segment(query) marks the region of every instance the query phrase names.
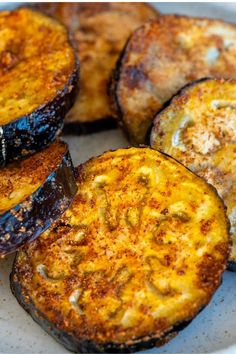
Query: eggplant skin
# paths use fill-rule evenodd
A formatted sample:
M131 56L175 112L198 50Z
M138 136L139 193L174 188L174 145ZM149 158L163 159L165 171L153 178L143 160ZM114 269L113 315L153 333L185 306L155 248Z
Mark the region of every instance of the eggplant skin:
M64 117L73 105L77 94L78 63L76 66L67 84L61 92L51 101L40 107L30 114L22 117L18 119L0 127L0 166L4 166L11 161L28 156L44 148L54 141L61 132L64 124Z
M22 307L50 334L68 349L75 352L92 353L128 353L163 345L187 325L209 302L213 294L220 284L222 274L225 269L230 249L228 226L224 205L215 189L169 156L148 148L128 148L105 153L79 166L76 173L78 190L71 206L55 224L32 243L24 246L15 259L11 276L11 289Z
M26 242L30 242L40 235L44 231L57 219L61 216L70 205L77 190L74 173L74 169L68 148L67 148L63 157L60 163L54 171L49 175L45 181L33 194L17 205L5 213L0 215L0 254L1 256L15 251Z
M33 319L37 323L50 335L58 342L64 346L69 351L77 353L132 353L164 345L168 342L192 322L192 320L183 322L178 324L161 338L154 338L150 336L150 340L147 337L136 339L133 344L126 345L117 343L101 343L99 344L93 341L85 340L79 340L74 336L62 330L49 321L34 305L32 301L29 297L24 295L24 290L23 290L15 272L15 266L17 258L17 255L16 255L12 271L10 275L10 286L13 294L22 307ZM199 313L204 309L202 308Z

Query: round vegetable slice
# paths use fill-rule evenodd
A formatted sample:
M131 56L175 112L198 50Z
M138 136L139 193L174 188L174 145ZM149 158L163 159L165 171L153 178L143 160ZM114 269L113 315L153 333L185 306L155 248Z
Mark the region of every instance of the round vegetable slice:
M66 122L71 124L65 129L84 133L114 127L116 123L108 119L113 115L110 105L110 101L107 92L111 74L117 59L126 41L133 31L148 21L158 18L159 12L147 4L141 3L132 4L128 3L55 3L49 4L42 3L35 6L40 10L56 18L66 25L71 32L73 33L81 65L80 86L80 92L73 107L66 117Z
M49 144L61 131L63 124L63 118L74 102L77 84L78 64L66 30L63 25L52 19L35 11L25 8L21 8L16 10L0 12L0 36L1 40L0 49L0 166L12 160L35 152Z
M155 117L154 123L151 134L151 146L166 153L171 155L200 176L204 178L215 187L227 206L227 212L231 225L231 233L233 244L230 259L234 263L234 268L236 268L236 171L236 102L236 81L232 80L214 79L203 79L188 86L175 96L167 107Z
M218 77L231 78L236 76L236 26L219 20L171 15L164 15L154 22L145 25L133 33L118 63L113 85L113 94L121 124L134 144L144 143L147 132L150 126L154 115L162 108L164 104L186 84L203 77Z
M21 246L24 242L33 240L49 227L53 221L60 217L69 206L76 192L77 188L75 180L73 167L67 144L60 142L55 142L42 151L35 154L24 160L11 163L6 167L0 169L0 193L1 197L0 212L0 256L13 252Z
M208 304L214 292L220 284L221 277L226 265L229 248L228 224L223 203L217 194L215 189L174 160L154 150L146 148L131 148L109 152L78 167L77 194L71 206L59 221L27 247L18 253L11 277L11 288L19 302L43 328L51 334L68 349L77 352L89 353L100 352L131 352L163 344L195 317L200 310Z

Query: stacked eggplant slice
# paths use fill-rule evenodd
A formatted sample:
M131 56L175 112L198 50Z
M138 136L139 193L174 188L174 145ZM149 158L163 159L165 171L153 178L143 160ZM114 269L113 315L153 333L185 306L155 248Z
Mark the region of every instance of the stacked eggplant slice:
M230 78L236 75L236 26L221 21L170 15L163 16L146 4L67 4L37 4L37 10L26 8L0 14L0 72L0 139L1 145L0 194L0 257L18 250L11 274L11 289L21 306L49 333L69 350L81 353L129 353L165 344L192 321L209 302L221 282L222 275L230 259L231 269L236 262L236 194L235 190L236 82ZM61 131L65 116L68 124L78 124L80 133L96 128L103 129L108 117L118 118L133 144L138 145L148 141L149 147L134 147L107 152L86 162L74 169L67 145L56 138ZM77 94L79 75L77 53L81 64L81 91ZM72 46L70 38L64 25L68 28L76 45ZM204 76L214 77L194 82Z
M17 10L0 12L0 125L0 185L1 200L0 209L0 256L16 251L22 244L35 238L51 225L69 206L76 192L76 186L74 176L74 171L67 145L59 141L53 142L62 129L64 117L73 104L77 88L78 70L78 62L72 46L66 29L56 21L35 11L26 8L22 8Z

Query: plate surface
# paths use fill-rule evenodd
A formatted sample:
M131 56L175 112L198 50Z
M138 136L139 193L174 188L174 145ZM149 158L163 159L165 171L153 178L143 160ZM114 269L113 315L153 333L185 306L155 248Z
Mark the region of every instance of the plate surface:
M166 353L170 354L185 353L204 353L231 354L236 353L236 273L226 272L224 276L222 285L215 295L209 306L197 316L197 317L187 328L168 344L160 348L142 352L144 354L162 354ZM56 354L69 353L65 349L44 332L18 304L16 300L12 295L9 288L9 276L13 259L13 255L4 260L0 260L0 354L11 354L35 354L44 353ZM111 131L99 133L81 137L75 136L64 136L64 138L69 144L73 160L75 165L84 161L93 156L99 155L104 151L111 149L128 146L127 142L119 130L112 130ZM222 3L159 3L157 7L163 12L170 13L180 13L188 15L221 18L232 22L236 22L236 4ZM5 3L1 3L0 8L10 6Z

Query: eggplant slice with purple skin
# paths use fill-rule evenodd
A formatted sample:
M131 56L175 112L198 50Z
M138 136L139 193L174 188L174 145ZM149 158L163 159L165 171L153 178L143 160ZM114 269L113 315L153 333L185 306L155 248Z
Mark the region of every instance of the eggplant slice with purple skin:
M232 247L229 259L229 269L236 271L236 162L236 115L235 111L236 107L236 80L214 79L205 78L187 85L176 95L162 111L158 113L154 119L150 139L150 143L151 147L167 154L184 164L188 168L214 186L225 203L227 210L227 214L231 224L230 231L232 242Z
M40 150L52 142L61 131L63 126L63 119L68 111L72 106L76 97L79 65L67 31L64 26L55 20L40 13L26 8L21 8L16 10L0 12L0 35L1 39L0 58L0 166L4 166L10 161L21 158Z
M77 189L75 181L74 170L67 144L60 141L56 141L47 148L23 160L13 162L7 166L0 169L0 192L1 196L0 213L0 256L8 254L17 250L23 243L33 240L49 227L56 219L60 217L69 206L75 194Z
M36 322L69 350L81 353L127 353L150 348L166 343L188 324L208 303L221 282L221 277L226 265L230 248L227 218L224 205L214 188L173 159L152 149L146 148L130 148L108 152L81 165L77 171L77 181L78 191L71 206L58 221L33 242L25 246L17 253L11 276L11 290L21 305L33 318Z

